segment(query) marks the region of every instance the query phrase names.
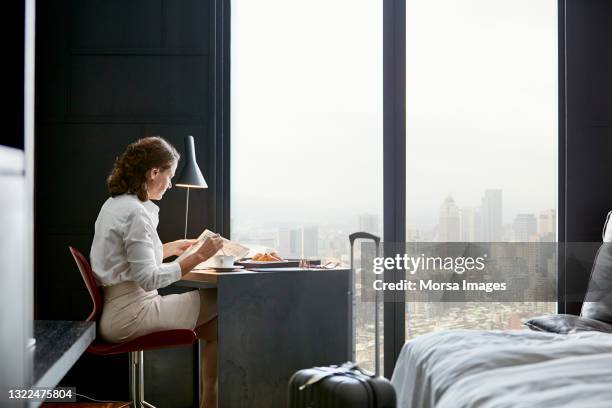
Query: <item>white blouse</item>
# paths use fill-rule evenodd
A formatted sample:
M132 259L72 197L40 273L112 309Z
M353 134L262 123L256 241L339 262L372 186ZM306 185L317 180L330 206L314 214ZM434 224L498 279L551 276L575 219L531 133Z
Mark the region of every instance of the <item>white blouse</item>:
M93 271L99 285L106 286L114 285L126 281L133 281L138 283L144 290L149 291L164 287L181 279L181 269L178 262L163 263L163 247L156 230L159 220L158 213L160 208L150 201L142 202L134 195L128 194L118 196L109 198L102 207L95 224L95 233L90 254L90 258Z

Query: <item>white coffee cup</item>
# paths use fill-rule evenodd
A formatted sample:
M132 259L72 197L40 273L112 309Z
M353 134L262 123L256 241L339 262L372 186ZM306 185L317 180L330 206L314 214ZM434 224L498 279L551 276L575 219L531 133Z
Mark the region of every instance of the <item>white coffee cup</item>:
M215 255L211 260L211 264L213 267L220 268L230 268L234 266L235 257L231 255Z

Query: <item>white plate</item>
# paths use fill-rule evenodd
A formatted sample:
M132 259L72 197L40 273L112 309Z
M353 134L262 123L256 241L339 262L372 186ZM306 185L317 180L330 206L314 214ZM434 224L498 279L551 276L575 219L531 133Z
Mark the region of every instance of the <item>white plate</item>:
M244 266L240 266L236 265L236 266L226 268L218 267L209 267L203 268L206 270L222 272L227 272L232 271L239 270L244 268Z

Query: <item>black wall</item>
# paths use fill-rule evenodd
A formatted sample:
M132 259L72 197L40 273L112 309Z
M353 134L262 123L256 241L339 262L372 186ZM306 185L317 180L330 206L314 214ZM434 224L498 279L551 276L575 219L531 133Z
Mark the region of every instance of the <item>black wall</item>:
M36 318L43 319L84 320L92 308L80 275L68 251L71 244L88 256L93 236L95 220L101 206L108 196L105 181L115 159L130 142L144 136L159 135L170 141L182 153L184 135L194 135L198 161L209 186L208 190L192 190L190 200L189 236L196 236L206 227L223 232L217 221L221 211L218 167L220 144L215 136L214 2L201 0L103 0L79 1L56 0L37 2L36 113L36 195L35 258ZM155 405L179 407L193 405L194 383L194 348L145 352L146 382L146 398ZM101 399L128 399L128 379L127 356L104 358L84 356L63 381L66 386L76 386L79 392ZM183 237L186 190L173 187L158 204L160 208L159 236L165 242Z
M9 108L5 111L6 117L4 122L7 126L5 127L0 135L0 145L4 145L20 149L24 148L23 120L24 89L24 30L25 8L25 0L7 2L4 9L5 21L0 28L2 37L7 39L8 47L7 58L3 60L4 74L6 79L7 89L5 94L8 100L8 104Z
M567 242L599 242L606 213L612 209L612 0L565 0L565 8L565 89L561 89L560 96L564 91L565 123L565 143L561 145L560 202L560 240ZM585 292L590 270L589 266L569 259L565 279L566 313L579 313L581 302Z

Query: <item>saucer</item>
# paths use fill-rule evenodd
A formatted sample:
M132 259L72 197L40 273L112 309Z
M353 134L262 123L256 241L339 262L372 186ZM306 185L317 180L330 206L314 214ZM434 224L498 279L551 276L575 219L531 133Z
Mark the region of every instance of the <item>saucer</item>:
M204 269L209 270L221 272L226 272L238 270L245 268L244 267L244 266L235 265L237 266L229 267L207 267Z

